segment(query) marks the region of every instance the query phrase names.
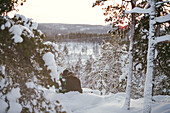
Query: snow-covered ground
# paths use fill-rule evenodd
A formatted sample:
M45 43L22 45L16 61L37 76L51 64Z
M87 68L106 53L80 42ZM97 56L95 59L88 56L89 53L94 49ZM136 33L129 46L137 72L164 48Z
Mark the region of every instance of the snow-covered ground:
M100 93L96 91L93 93L90 92L94 92L87 89L83 91L85 92L81 94L77 92L71 92L64 94L56 94L54 90L49 92L48 90L46 93L46 98L52 101L53 100L59 100L62 105L64 109L68 113L142 113L143 105L143 98L135 100L133 99L131 99L131 108L130 110L126 110L122 108L125 98L125 93L119 93L115 94L105 95L102 96L97 93ZM154 100L155 100L152 105L152 113L170 113L170 96L154 96Z

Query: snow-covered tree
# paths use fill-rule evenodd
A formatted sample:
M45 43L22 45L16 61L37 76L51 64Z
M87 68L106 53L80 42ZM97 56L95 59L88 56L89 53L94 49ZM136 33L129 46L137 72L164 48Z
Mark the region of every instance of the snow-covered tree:
M83 66L82 67L83 64L82 63L81 56L79 56L78 60L74 68L74 72L76 76L77 75L79 78L81 75L81 74Z
M119 37L113 36L111 40L108 42L103 41L103 43L101 49L101 55L94 61L93 66L91 73L87 74L86 77L86 87L88 87L94 89L100 90L102 95L103 94L116 93L120 91L125 91L125 86L123 90L123 83L121 87L119 80L119 79L122 74L123 70L122 69L124 66L125 65L121 62L126 59L124 55L125 54L127 54L126 50L124 49L120 42L121 42Z
M64 52L67 57L69 53L67 45L64 45L64 47L63 52Z
M0 104L4 106L0 108L2 112L13 112L13 110L18 110L14 112L34 112L38 113L39 112L65 112L61 110L61 106L58 101L53 102L49 100L47 96L45 96L45 91L50 88L54 87L59 88L59 72L57 71L58 67L56 59L58 54L53 44L44 44L42 39L46 37L41 31L37 29L38 24L34 22L30 19L25 18L23 15L16 14L12 19L7 16L0 16L0 84Z
M94 60L92 56L91 54L89 59L87 59L85 66L85 71L86 73L90 73L92 71L93 67L92 68L94 61Z
M89 59L87 59L87 60L84 67L83 72L81 75L81 78L80 76L82 87L86 88L84 87L88 88L89 87L88 84L89 86L88 79L89 76L88 75L92 72L93 68L94 60L92 57L92 56L91 54Z
M129 17L124 15L124 11L127 10L129 5L131 5L133 9L134 8L136 4L136 0L126 1L127 0L123 0L119 2L114 1L112 5L108 5L105 9L104 7L105 12L104 14L109 17L104 21L111 22L113 26L118 26L118 25L122 26L122 28L124 28L128 23L128 19L131 20L131 24L130 29L131 29L130 38L129 55L129 71L127 79L126 96L124 107L126 109L130 109L130 105L131 91L132 82L133 68L133 55L132 55L134 39L135 27L135 14L132 14L132 18ZM109 0L99 0L95 2L94 6L97 5L104 5L104 1L105 2ZM123 29L123 31L120 33L122 34L121 37L123 36L125 39L125 30Z

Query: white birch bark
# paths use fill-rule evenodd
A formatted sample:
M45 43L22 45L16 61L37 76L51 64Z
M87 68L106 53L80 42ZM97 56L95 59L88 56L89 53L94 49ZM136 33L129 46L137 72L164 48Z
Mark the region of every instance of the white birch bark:
M149 33L149 38L148 47L147 62L147 70L145 83L144 94L144 106L143 113L151 113L152 97L152 82L154 71L154 52L155 54L154 50L155 50L154 46L155 36L154 37L155 31L155 26L154 28L155 20L155 0L150 0L151 9L150 7L151 13L148 15L150 15L150 19L149 26L150 24Z
M127 80L126 95L125 102L123 108L129 110L130 108L131 91L132 83L133 66L133 56L132 54L134 42L133 39L134 41L135 26L135 13L132 13L132 17L131 32L130 39L129 54L129 70ZM135 7L136 1L137 0L133 0L131 1L132 7L132 9Z

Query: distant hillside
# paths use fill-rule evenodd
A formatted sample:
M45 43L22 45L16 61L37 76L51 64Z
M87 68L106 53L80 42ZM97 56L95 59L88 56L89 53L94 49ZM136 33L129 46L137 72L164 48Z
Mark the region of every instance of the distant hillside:
M47 37L55 37L56 34L63 34L61 35L72 33L82 33L97 34L103 34L107 33L107 31L111 29L111 26L107 25L108 26L96 25L92 25L76 24L67 24L51 23L39 23L38 29L39 29L46 34Z

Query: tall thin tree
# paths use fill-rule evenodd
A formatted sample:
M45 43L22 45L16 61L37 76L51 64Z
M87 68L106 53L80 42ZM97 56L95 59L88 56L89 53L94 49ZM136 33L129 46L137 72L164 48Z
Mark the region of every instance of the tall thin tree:
M131 28L130 39L129 54L129 70L127 80L126 95L124 106L125 109L129 110L130 108L130 104L131 92L132 82L133 68L133 54L132 54L134 42L135 27L135 13L132 13L132 17ZM132 9L134 8L136 4L136 0L131 0Z

